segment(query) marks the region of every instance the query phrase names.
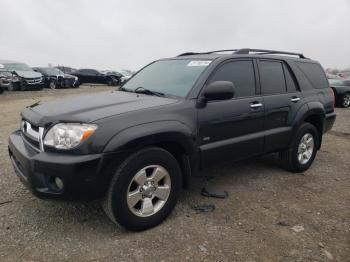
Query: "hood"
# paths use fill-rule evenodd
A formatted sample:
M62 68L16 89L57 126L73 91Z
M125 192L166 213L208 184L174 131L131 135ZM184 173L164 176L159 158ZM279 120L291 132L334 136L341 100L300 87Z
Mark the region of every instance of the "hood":
M34 71L24 71L16 70L15 73L19 76L25 78L37 78L42 77L42 74Z
M63 121L72 122L83 122L88 123L96 121L100 119L121 114L163 106L177 102L177 100L173 99L140 94L131 93L119 91L114 91L67 98L41 104L37 103L27 108L22 112L22 116L34 125L43 126L53 122Z

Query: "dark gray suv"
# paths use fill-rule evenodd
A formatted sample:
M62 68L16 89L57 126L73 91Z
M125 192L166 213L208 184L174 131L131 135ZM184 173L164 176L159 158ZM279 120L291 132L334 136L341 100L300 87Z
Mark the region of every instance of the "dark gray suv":
M175 206L182 187L188 186L190 178L200 173L201 169L224 160L234 161L258 155L279 152L283 166L293 172L301 172L309 168L321 146L323 134L331 129L336 117L334 110L334 94L319 63L305 57L301 54L264 50L239 49L199 53L188 53L172 58L155 61L138 72L118 91L68 98L28 107L22 113L21 127L9 137L9 153L16 173L35 195L41 198L68 199L80 198L89 199L101 198L106 212L112 220L131 230L143 230L161 223Z

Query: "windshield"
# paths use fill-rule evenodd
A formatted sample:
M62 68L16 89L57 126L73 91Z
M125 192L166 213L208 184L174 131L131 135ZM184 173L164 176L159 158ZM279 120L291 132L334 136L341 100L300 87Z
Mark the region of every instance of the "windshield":
M210 63L212 61L194 60L161 60L153 63L146 67L129 80L123 87L124 89L132 91L140 87L156 92L182 97L186 97L186 96L199 76Z
M33 71L29 66L23 63L11 63L9 64L4 64L5 69L9 71Z
M39 70L43 72L44 74L51 75L63 75L64 73L60 70L56 68L40 68Z

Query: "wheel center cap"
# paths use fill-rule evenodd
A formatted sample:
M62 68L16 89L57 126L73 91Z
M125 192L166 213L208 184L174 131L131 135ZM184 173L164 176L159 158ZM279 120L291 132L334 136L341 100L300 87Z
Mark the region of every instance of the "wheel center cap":
M142 187L143 191L143 195L147 197L152 197L153 194L156 189L153 185L149 184L146 184Z

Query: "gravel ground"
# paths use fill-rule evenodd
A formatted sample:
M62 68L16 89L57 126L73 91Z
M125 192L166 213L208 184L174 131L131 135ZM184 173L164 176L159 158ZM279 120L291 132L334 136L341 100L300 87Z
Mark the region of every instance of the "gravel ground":
M11 166L7 151L7 139L10 133L19 126L19 113L26 106L39 100L45 101L69 95L102 91L112 89L104 86L90 87L84 86L79 89L69 90L47 90L39 92L17 92L0 95L0 111L1 115L0 140L0 261L162 261L183 261L187 260L220 261L350 261L350 152L350 110L337 109L338 118L332 131L324 137L324 143L311 169L302 174L292 174L280 169L275 154L242 162L222 164L202 172L207 178L196 178L191 189L183 192L181 199L171 216L161 225L153 229L139 233L128 232L110 222L103 212L98 203L70 203L39 200L32 196L18 180ZM200 196L200 190L203 185L210 185L228 192L230 197L224 199L213 199ZM213 204L217 207L212 213L196 213L191 207L195 204Z

